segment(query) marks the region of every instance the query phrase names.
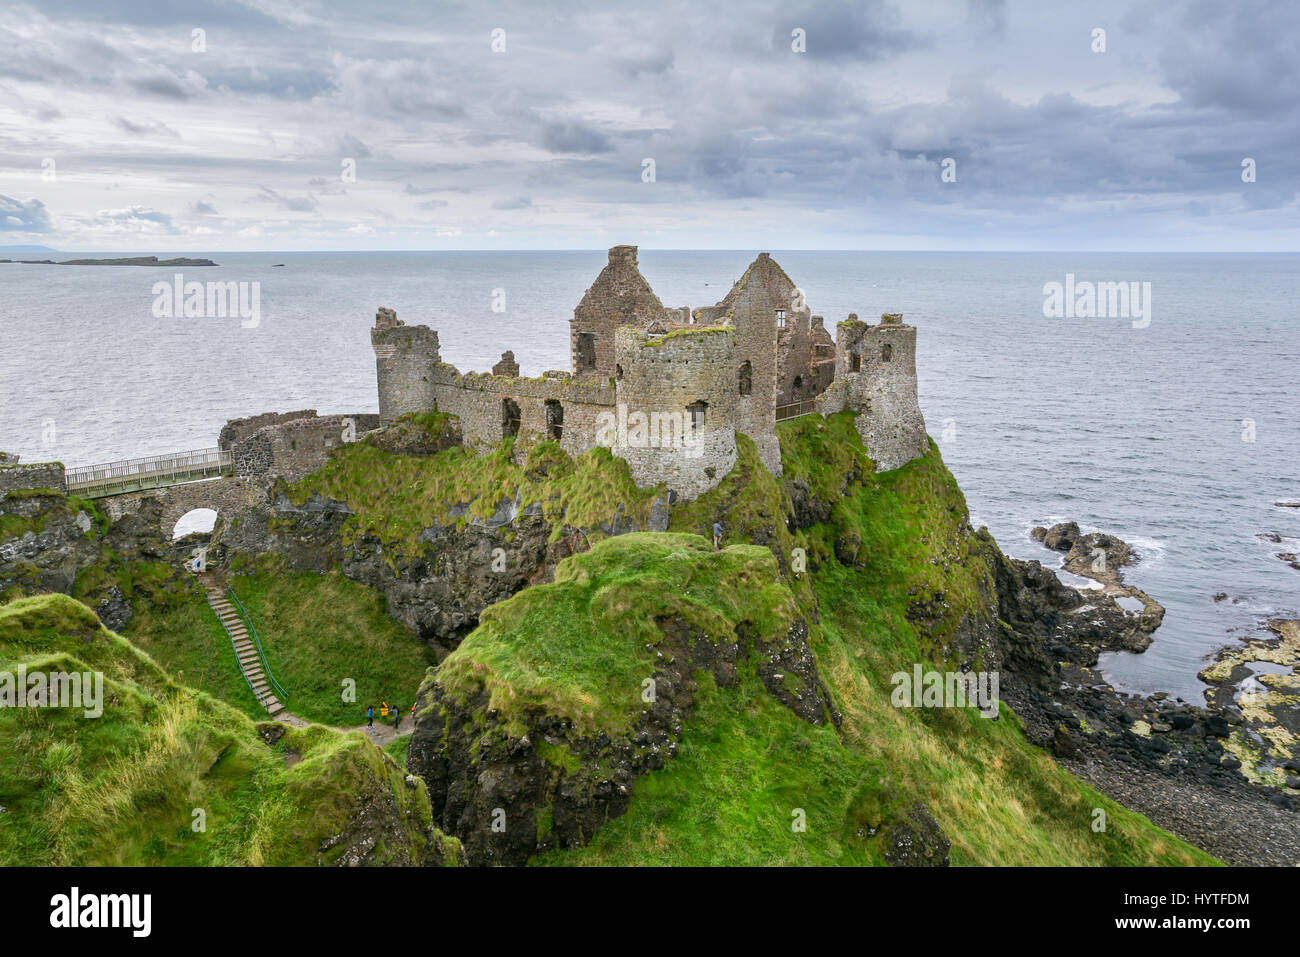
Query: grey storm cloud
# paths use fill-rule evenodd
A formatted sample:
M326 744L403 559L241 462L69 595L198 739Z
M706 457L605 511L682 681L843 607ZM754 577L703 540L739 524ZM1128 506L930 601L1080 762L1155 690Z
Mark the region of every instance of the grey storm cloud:
M544 125L541 138L541 145L548 150L557 153L602 153L609 152L614 148L608 137L596 129L578 122L553 122Z
M517 241L545 244L552 235L587 236L643 221L660 229L707 224L715 241L748 247L760 235L816 243L815 229L866 243L880 227L965 245L1051 236L1060 244L1125 238L1145 229L1155 244L1188 226L1243 242L1300 233L1300 3L1098 0L1082 9L1023 0L941 0L920 6L896 0L755 0L711 6L680 0L633 8L592 0L544 6L522 0L434 6L414 0L385 0L359 8L342 0L164 0L16 0L0 23L0 90L11 116L0 128L0 222L6 231L77 235L151 228L225 236L245 231L347 246L359 227L419 246L434 209L440 226L481 237L499 229L538 229ZM35 177L46 158L57 158L60 180L48 188ZM1092 53L1089 34L1100 23L1108 32L1108 52ZM506 31L506 52L492 52L492 29ZM340 158L355 160L355 181L340 178ZM1256 183L1240 178L1247 157L1259 166ZM790 49L794 29L806 36L805 53ZM644 160L656 163L654 183L641 180ZM945 159L955 164L955 182L940 179ZM202 50L190 42L194 29L205 31Z
M42 202L34 199L24 202L8 196L0 194L0 231L46 232L49 227L48 215Z
M262 186L257 198L277 205L288 211L297 212L316 212L319 208L319 200L311 193L295 196L283 194L266 186Z

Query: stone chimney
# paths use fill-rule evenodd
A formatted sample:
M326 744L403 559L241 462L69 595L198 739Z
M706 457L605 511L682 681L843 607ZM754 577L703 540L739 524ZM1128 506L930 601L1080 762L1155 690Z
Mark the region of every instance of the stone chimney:
M520 373L520 368L515 359L513 351L508 350L502 353L500 361L492 367L492 374L497 375L513 377L518 377Z

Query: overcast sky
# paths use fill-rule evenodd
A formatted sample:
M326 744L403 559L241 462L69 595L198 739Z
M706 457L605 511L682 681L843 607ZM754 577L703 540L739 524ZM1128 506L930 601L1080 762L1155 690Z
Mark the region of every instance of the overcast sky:
M756 2L442 3L300 0L4 0L0 26L0 243L100 250L595 248L629 240L647 247L712 248L1298 250L1300 244L1300 4L1289 2L914 2ZM1256 182L1242 182L1242 161L1255 159ZM955 182L942 181L945 158L954 160ZM1105 52L1095 52L1094 29L1105 29ZM504 52L493 51L493 30L504 31ZM654 182L643 181L646 159L654 160Z

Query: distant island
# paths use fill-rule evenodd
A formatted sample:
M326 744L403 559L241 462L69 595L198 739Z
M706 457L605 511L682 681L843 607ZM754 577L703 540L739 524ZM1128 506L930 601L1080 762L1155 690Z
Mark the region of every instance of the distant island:
M0 259L0 263L96 266L141 266L164 267L183 267L218 266L211 259L182 257L164 260L160 260L154 256L105 259L75 259L58 262L50 259L38 260L22 260Z

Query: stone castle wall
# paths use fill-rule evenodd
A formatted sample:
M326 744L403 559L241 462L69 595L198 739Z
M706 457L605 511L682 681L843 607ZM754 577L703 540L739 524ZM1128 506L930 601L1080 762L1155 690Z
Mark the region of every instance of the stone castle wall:
M607 264L577 306L570 324L571 369L578 376L608 377L615 374L616 329L628 325L643 329L655 322L671 324L669 313L639 272L636 246L621 245L609 248ZM584 352L582 336L590 336L590 351Z
M764 252L718 306L696 310L696 323L728 322L735 328L735 350L731 389L736 395L735 429L748 435L756 444L759 456L770 472L779 477L782 473L779 442L775 432L775 411L777 403L779 378L776 315L777 308L789 309L793 285L780 282L779 269ZM748 395L740 394L739 383L742 369L747 362Z
M466 445L483 451L495 447L507 434L507 401L513 404L509 416L518 410L517 449L524 451L542 439L556 439L565 452L575 457L591 449L597 443L599 414L612 409L615 403L615 391L612 380L577 379L565 374L552 374L538 378L482 374L461 374L451 365L441 364L430 371L437 410L459 416Z
M815 399L817 411L827 414L847 408L858 413L858 427L879 470L893 469L926 452L928 444L916 394L915 330L889 314L875 327L849 316L833 342L820 316L813 316L792 281L767 253L760 254L719 304L694 310L665 308L638 271L635 245L610 248L609 262L585 294L570 323L571 373L548 373L538 378L522 378L512 352L504 353L491 374L463 374L440 358L436 331L402 324L391 309L379 309L371 336L376 355L381 425L409 412L440 411L458 416L466 445L484 451L515 435L517 456L543 439L554 439L573 457L605 443L612 412L623 438L612 450L630 463L638 482L649 485L664 482L680 494L694 496L718 484L736 460L735 432L751 437L765 466L778 477L782 469L776 426L777 408ZM704 403L702 447L663 447L627 441L628 417L637 411L679 421L693 403Z
M291 483L298 481L321 468L326 463L331 450L357 438L380 425L380 417L372 412L363 414L299 417L271 423L234 442L231 449L235 475L246 478L257 476L278 476ZM268 414L249 421L266 420Z
M0 495L11 492L35 489L49 489L66 493L65 467L59 463L6 464L0 467Z
M680 329L665 335L652 335L628 326L617 330L616 359L623 372L617 380L618 420L611 443L614 453L627 461L637 485L652 486L662 482L679 495L692 499L716 486L729 473L737 458L736 330L729 326ZM696 416L693 422L692 405L705 403ZM680 433L688 429L689 439Z
M283 413L269 412L258 415L228 421L219 433L218 444L220 449L229 450L238 442L247 438L262 428L298 419L315 417L317 413L314 408Z
M163 488L130 493L99 499L97 503L114 523L124 516L136 513L145 501L157 501L162 507L159 528L164 537L170 538L179 519L192 510L204 508L213 510L219 514L244 506L269 502L269 483L263 478L224 477Z

